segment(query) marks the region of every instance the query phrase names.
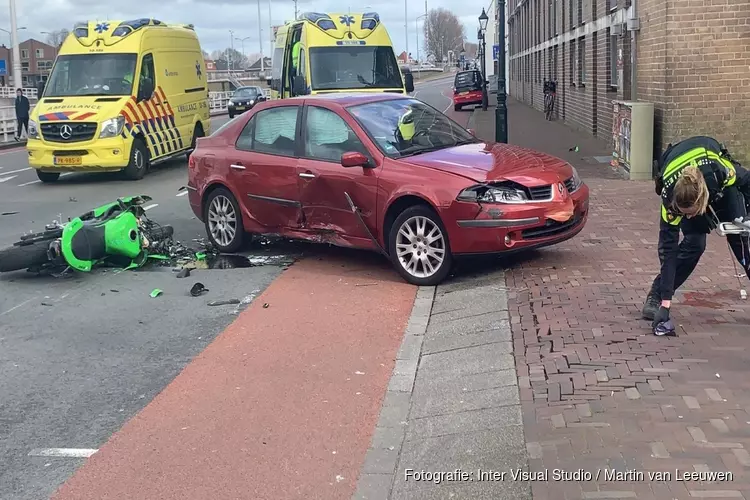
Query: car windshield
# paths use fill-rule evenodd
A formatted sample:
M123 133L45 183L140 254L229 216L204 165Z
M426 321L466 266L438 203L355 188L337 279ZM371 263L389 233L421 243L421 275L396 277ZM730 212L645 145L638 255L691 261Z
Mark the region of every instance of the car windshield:
M334 90L374 88L402 88L403 84L399 67L392 48L388 46L336 46L332 47L315 47L310 49L311 90Z
M234 99L251 99L257 97L258 93L256 88L240 88L235 91L232 97Z
M479 141L465 129L436 109L416 99L394 99L350 106L347 111L359 122L385 155L394 158L399 158L471 143Z
M44 97L57 97L99 95L131 95L137 58L136 54L100 54L62 55L57 58L44 93Z

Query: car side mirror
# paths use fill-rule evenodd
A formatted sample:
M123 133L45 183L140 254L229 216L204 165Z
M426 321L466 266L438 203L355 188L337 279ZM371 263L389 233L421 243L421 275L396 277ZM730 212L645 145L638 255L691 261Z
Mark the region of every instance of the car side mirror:
M412 73L406 73L404 76L405 84L405 88L407 92L407 93L412 92L415 90L413 75Z
M364 168L369 166L369 161L367 157L363 154L359 152L347 152L342 154L340 161L342 166L347 168L354 167L362 167Z
M138 102L149 100L153 95L154 91L154 87L153 80L147 78L143 79L140 85L138 95Z
M302 95L306 95L307 91L307 85L304 76L298 75L293 78L293 93L297 96Z

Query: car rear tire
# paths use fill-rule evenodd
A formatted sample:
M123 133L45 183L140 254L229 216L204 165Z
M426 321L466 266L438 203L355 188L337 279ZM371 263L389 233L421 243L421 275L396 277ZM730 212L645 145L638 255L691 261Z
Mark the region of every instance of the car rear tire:
M216 189L209 194L204 207L204 217L206 232L211 242L220 252L227 253L237 252L244 244L246 237L243 225L241 212L238 202L228 189L222 187Z
M36 172L39 180L43 183L53 183L57 181L60 176L60 172L44 172L38 169Z
M446 230L439 216L430 208L423 205L415 205L404 210L396 219L390 229L388 252L393 265L402 277L409 283L419 286L434 286L442 282L448 275L451 269L453 260Z
M129 180L138 180L142 179L148 170L149 166L149 153L144 142L139 138L135 138L131 150L129 164L122 172L125 178Z
M460 111L462 110L462 106L460 105L454 105L454 111Z

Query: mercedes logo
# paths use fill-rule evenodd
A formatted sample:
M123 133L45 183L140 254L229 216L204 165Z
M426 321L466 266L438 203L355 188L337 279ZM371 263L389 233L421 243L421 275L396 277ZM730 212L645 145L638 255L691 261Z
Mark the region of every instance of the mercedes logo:
M65 140L69 139L72 135L72 128L71 126L66 124L67 125L63 125L60 129L60 137Z

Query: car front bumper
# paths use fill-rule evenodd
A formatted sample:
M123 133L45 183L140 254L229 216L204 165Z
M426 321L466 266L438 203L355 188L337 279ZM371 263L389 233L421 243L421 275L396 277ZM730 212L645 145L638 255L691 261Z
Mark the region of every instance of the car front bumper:
M564 241L578 234L584 228L589 212L589 187L584 184L570 196L574 207L573 216L567 222L559 222L547 217L560 206L553 203L532 203L521 205L488 205L478 212L474 218L455 218L452 226L448 230L451 249L454 254L479 254L512 252L551 245Z

